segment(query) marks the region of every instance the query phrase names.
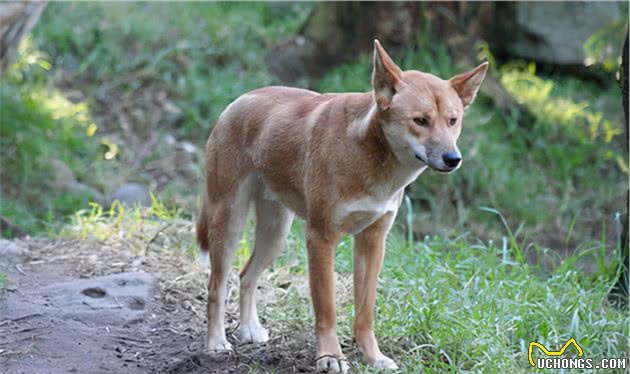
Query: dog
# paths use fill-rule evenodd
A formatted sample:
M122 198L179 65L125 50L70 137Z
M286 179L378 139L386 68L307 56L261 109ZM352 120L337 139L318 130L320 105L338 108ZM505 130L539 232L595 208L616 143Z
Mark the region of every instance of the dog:
M370 92L322 94L308 90L278 86L266 87L242 94L222 112L206 144L206 181L202 204L197 223L197 239L202 255L209 255L211 272L208 285L207 328L207 350L212 351L232 350L226 338L224 322L227 277L250 206L254 207L256 220L254 249L240 276L240 342L266 342L270 337L257 318L255 294L257 279L280 253L295 215L305 220L310 288L315 316L317 371L347 372L348 366L337 337L335 304L334 257L337 243L346 234L354 235L353 265L355 317L353 328L356 341L368 365L378 368L395 369L397 364L381 352L373 331L377 280L384 257L386 238L402 200L405 187L411 183L428 167L444 173L452 172L460 167L463 159L456 143L461 131L464 111L473 101L488 69L487 61L470 71L445 80L416 70L403 71L394 63L379 42L375 39Z

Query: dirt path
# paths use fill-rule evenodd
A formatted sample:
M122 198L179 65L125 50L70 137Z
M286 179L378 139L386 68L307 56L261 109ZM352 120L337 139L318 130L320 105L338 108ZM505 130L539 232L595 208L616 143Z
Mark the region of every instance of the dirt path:
M265 345L240 345L229 335L237 350L233 354L208 355L203 352L203 340L205 333L204 286L207 275L204 270L192 271L190 261L183 253L166 255L149 251L140 255L124 248L116 248L94 241L65 241L57 242L30 240L11 242L0 239L0 270L8 274L7 288L0 292L0 373L217 373L245 373L256 372L299 373L312 372L311 337L306 334L277 334ZM236 329L236 308L233 298L228 306L228 333ZM235 275L230 282L231 290L235 289L238 280Z

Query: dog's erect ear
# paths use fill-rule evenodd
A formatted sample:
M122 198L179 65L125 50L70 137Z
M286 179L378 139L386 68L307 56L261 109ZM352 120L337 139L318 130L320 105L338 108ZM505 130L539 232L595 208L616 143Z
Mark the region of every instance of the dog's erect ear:
M372 84L374 91L374 97L379 108L383 109L387 109L391 103L393 97L396 92L396 86L399 84L402 77L402 71L392 60L380 44L378 40L374 40L374 52L373 63Z
M484 79L488 68L488 62L484 62L475 68L465 73L452 77L448 82L457 92L463 103L464 108L468 107L472 102L476 95L476 94Z

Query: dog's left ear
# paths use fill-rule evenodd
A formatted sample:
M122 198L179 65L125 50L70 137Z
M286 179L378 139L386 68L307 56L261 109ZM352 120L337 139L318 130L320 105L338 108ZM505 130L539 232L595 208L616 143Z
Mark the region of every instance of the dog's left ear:
M396 92L396 87L399 85L402 78L402 71L392 60L381 45L378 40L374 40L374 52L373 63L372 84L374 91L375 100L379 108L383 109L387 109L391 103L392 98Z
M449 84L455 89L462 101L464 108L468 107L472 102L476 95L479 88L484 80L488 67L488 62L484 62L475 68L465 73L457 75L449 79Z

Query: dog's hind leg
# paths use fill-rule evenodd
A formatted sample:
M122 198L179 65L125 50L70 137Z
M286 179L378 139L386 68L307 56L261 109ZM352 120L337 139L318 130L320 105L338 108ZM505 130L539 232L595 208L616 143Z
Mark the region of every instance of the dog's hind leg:
M210 259L211 272L208 287L208 322L207 350L212 351L231 350L231 345L226 339L224 322L225 314L226 285L231 266L234 253L239 241L243 226L246 220L251 202L254 176L250 174L242 178L234 189L221 195L220 199L208 199L208 205L205 213L207 220L207 242ZM209 193L217 192L210 189Z
M255 200L256 222L254 250L247 264L241 273L240 292L240 324L239 335L241 342L264 342L269 339L267 330L262 327L258 319L255 294L257 281L263 272L278 256L282 250L293 219L295 214L277 201L265 199L262 183L257 192Z

